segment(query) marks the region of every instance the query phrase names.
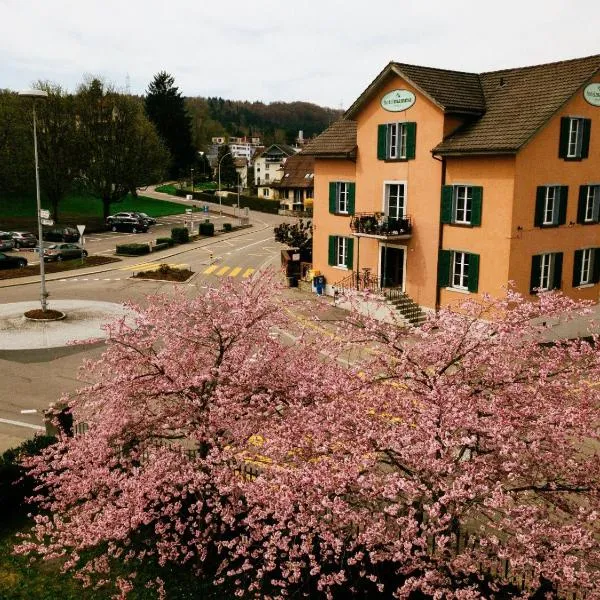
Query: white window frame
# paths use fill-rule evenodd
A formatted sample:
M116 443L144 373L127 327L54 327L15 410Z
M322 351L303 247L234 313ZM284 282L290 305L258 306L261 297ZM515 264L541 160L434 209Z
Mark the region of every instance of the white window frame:
M581 155L583 136L583 119L576 117L569 117L569 128L567 150L567 158L579 158Z
M468 291L469 263L469 252L453 251L452 254L452 267L450 287L459 290Z
M453 204L452 208L453 216L452 224L461 224L470 225L472 221L473 186L464 184L455 184L453 187Z
M550 185L545 187L545 196L542 225L555 225L558 221L558 204L560 197L560 186Z
M600 203L600 185L591 184L587 186L586 206L585 209L584 222L588 223L597 222L599 217Z
M592 284L593 268L594 248L587 248L582 250L582 258L581 269L579 275L579 284L580 286Z
M396 219L405 218L407 211L407 182L398 180L389 180L383 182L383 188L382 211L385 216ZM395 216L390 213L390 186L402 186L402 197L403 201L401 206L402 210L401 213Z
M540 278L538 287L539 291L547 291L551 289L553 280L555 261L555 253L547 253L541 255L540 270Z
M341 214L348 214L349 192L349 182L336 182L336 192L335 203L336 213Z
M341 268L348 269L347 265L348 251L348 238L341 236L336 236L335 252L336 260L336 267Z
M393 123L388 123L386 131L386 158L391 160L400 159L406 159L407 155L407 130L405 122L397 122Z

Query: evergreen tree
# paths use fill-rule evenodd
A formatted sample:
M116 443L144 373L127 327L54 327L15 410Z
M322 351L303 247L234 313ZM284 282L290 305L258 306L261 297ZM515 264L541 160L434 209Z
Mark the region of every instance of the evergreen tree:
M145 109L149 119L155 126L157 131L171 154L172 160L169 171L170 178L175 178L182 172L188 173L189 169L193 166L196 153L192 143L191 119L186 110L185 101L178 89L174 84L174 77L164 71L157 73L148 87L145 102Z

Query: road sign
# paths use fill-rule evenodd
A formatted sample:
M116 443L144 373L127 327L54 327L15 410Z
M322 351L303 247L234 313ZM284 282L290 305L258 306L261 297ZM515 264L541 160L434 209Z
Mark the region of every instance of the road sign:
M40 209L40 218L43 219L49 219L50 217L50 211L46 209Z
M43 225L50 226L54 225L54 220L47 218L41 218L41 224Z
M85 225L77 225L77 228L81 237L82 237L86 227Z

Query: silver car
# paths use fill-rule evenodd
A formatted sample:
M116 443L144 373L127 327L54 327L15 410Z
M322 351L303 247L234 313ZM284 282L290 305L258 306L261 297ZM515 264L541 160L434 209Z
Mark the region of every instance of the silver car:
M12 235L8 232L4 232L0 231L0 251L12 250L14 247L14 240L12 239Z

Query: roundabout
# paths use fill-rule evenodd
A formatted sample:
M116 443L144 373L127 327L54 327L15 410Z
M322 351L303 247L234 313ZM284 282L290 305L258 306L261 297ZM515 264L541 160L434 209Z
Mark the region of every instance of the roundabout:
M80 342L90 339L97 341L108 337L103 326L119 318L132 316L132 310L120 304L108 302L83 300L57 300L51 303L53 310L64 314L64 318L57 320L43 320L26 318L25 313L39 308L39 302L35 301L0 304L0 350L28 350L65 347L74 342Z

